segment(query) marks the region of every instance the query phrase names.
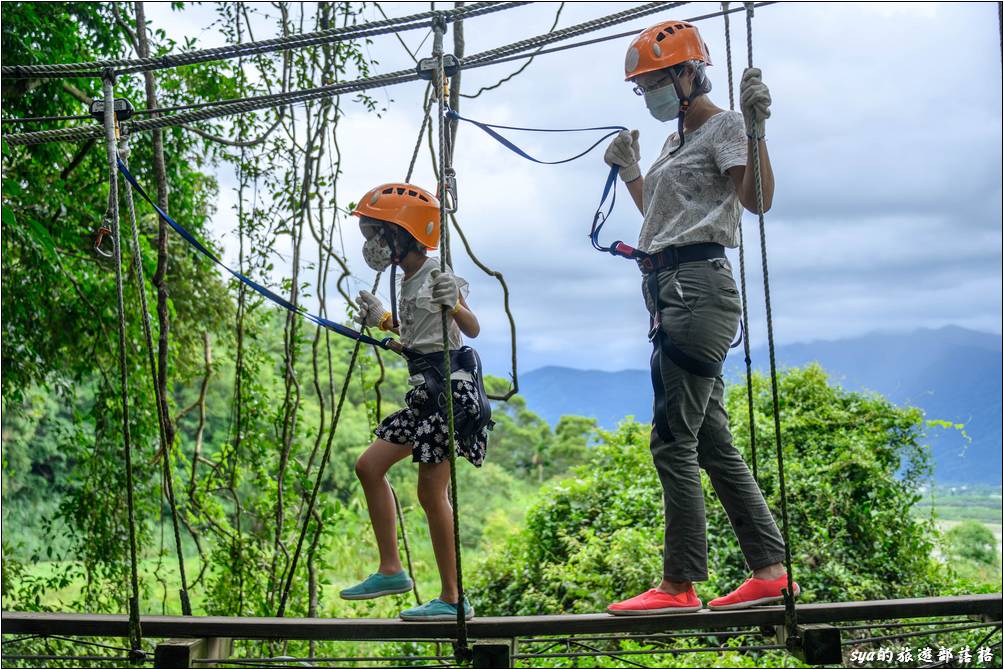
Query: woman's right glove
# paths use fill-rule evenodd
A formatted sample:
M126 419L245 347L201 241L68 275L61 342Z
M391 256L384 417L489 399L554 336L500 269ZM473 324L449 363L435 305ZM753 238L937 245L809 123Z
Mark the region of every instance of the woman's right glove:
M355 302L358 308L357 314L352 318L357 322L364 326L371 327L380 327L382 323L386 320L388 314L379 298L367 291L363 290L359 294Z
M619 173L621 178L625 183L633 181L641 176L639 164L640 160L639 131L635 130L630 131L621 130L607 148L604 157L605 162L611 166L616 165L620 167Z

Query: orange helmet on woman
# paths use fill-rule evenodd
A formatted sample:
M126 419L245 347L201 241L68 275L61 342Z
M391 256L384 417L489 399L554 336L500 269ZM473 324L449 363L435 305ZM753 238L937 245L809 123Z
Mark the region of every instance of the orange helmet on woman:
M625 79L630 80L642 74L663 69L689 61L696 60L712 66L709 52L696 26L684 21L668 21L646 29L632 41L627 52L625 62Z
M421 244L430 249L434 249L438 246L440 238L440 204L437 198L424 189L408 183L389 183L375 187L366 193L353 211L353 215L371 218L395 224L406 230Z

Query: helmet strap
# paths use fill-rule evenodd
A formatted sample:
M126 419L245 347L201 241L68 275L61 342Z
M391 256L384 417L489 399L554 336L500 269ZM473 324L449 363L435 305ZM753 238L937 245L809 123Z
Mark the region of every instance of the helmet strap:
M392 320L392 326L396 328L399 324L397 307L396 284L396 272L398 265L401 260L398 255L395 231L389 229L390 224L385 223L381 229L381 233L389 247L391 251L390 293Z
M677 95L680 101L680 110L678 114L678 133L680 140L679 145L668 154L672 157L683 148L685 142L684 125L685 116L689 109L692 97L683 95L682 87L677 74L674 68L670 68L670 75Z

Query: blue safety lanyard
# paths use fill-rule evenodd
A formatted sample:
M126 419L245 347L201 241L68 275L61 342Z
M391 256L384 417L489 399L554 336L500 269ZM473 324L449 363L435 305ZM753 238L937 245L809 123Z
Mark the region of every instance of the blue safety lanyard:
M485 123L461 116L453 110L446 109L447 118L465 121L476 126L507 148L523 158L539 164L554 165L570 162L588 154L602 142L627 128L620 126L605 126L578 128L556 129L518 127ZM593 144L581 152L568 158L552 161L541 160L529 154L500 133L495 129L532 132L555 133L563 133L597 131L611 131L602 136ZM599 234L608 217L612 211L616 201L616 182L620 167L613 164L607 176L599 203L594 214L589 237L594 248L600 251L631 258L635 258L636 250L619 241L607 246L600 245ZM609 203L604 212L604 207L609 197Z
M312 322L344 336L367 344L389 349L393 338L388 337L382 340L378 340L323 317L309 313L243 274L230 268L188 231L157 205L144 190L130 172L120 157L117 167L136 192L154 208L161 218L167 223L183 238L196 249L239 280L253 289L261 295L284 308L300 315Z

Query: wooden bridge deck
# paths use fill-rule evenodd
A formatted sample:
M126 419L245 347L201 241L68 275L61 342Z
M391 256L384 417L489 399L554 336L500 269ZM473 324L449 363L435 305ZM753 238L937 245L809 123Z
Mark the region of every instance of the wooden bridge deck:
M252 639L375 640L451 638L456 630L453 622L417 623L391 619L253 618L210 616L167 616L145 615L141 620L143 636L155 638L195 638L222 637ZM784 623L782 606L773 606L734 611L702 611L698 613L636 617L616 617L605 614L526 616L510 617L477 617L467 624L470 639L508 638L547 635L559 635L662 632L676 630L714 630L730 627L774 626ZM1002 617L1002 593L958 596L835 603L812 603L798 606L798 620L802 624L905 619L970 615L998 622ZM128 637L128 619L126 615L20 612L2 612L2 633L83 636Z

